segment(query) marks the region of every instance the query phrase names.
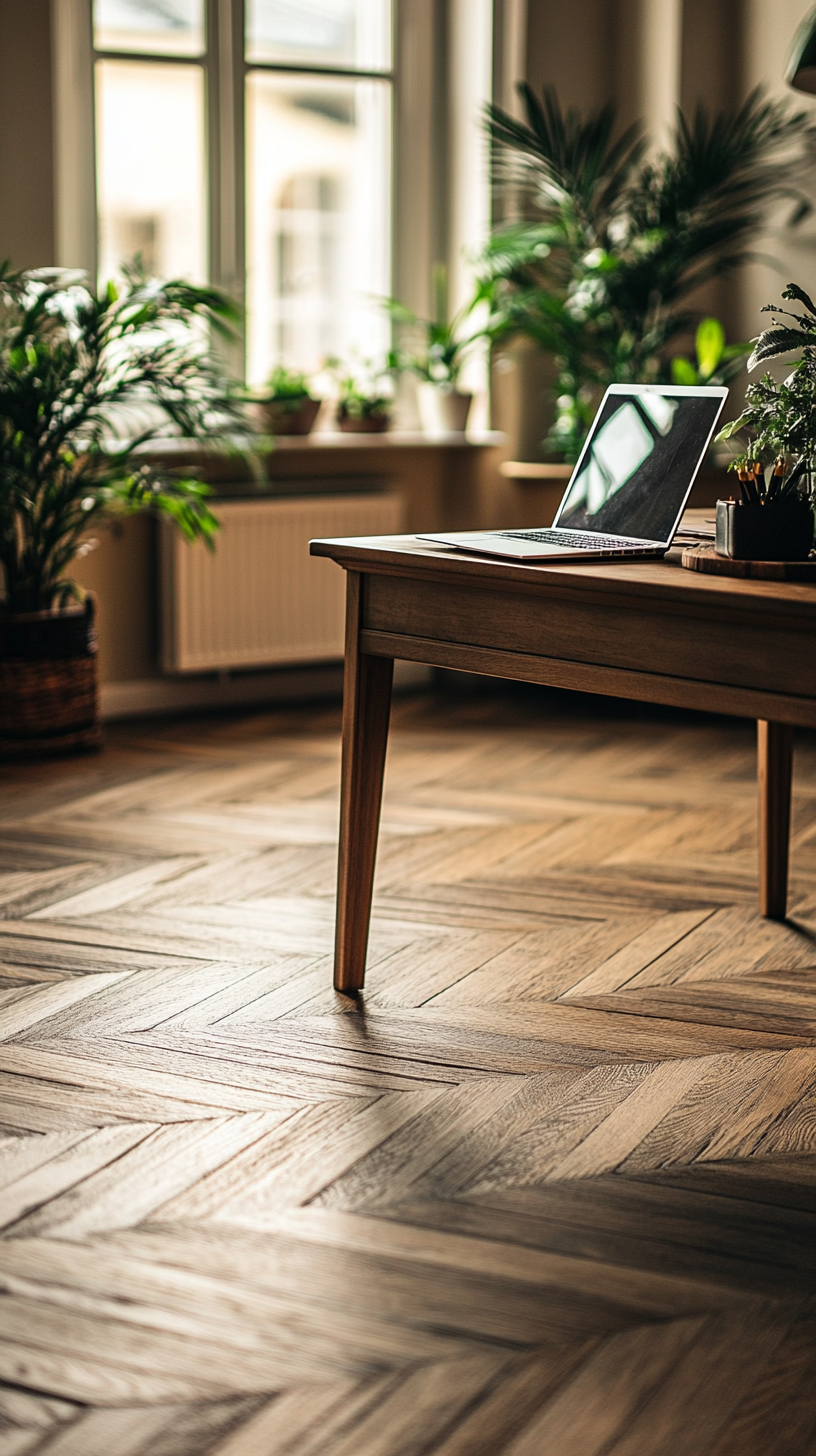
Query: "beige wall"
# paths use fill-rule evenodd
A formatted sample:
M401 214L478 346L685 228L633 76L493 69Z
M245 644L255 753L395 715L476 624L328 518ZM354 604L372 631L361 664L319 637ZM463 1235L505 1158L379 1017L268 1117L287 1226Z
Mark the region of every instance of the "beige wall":
M544 85L555 85L563 103L584 109L601 105L609 99L614 89L616 21L615 6L607 0L528 0L527 25L527 65L526 78L537 91Z
M53 146L49 0L0 0L0 260L8 258L18 267L44 266L54 263Z

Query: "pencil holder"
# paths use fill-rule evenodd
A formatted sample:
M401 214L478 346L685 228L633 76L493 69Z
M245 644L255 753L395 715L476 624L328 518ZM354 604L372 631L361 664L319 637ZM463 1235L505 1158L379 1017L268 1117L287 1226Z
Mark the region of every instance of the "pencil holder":
M800 498L790 501L747 503L740 501L717 501L715 549L719 555L741 560L790 561L807 559L813 546L814 534L814 513L809 501Z

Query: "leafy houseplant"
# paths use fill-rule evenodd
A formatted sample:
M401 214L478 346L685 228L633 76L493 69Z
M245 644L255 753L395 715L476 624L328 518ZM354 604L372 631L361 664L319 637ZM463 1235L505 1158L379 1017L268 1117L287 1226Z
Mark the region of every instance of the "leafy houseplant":
M393 404L388 367L380 367L372 360L358 360L345 364L334 357L327 360L327 366L335 381L337 388L336 420L340 431L355 433L384 432L390 425Z
M718 319L709 317L703 319L698 326L695 336L695 362L683 356L675 356L671 361L671 380L674 384L686 386L724 385L741 370L752 347L751 343L726 344L724 328Z
M259 422L267 433L275 435L306 435L311 431L320 408L321 401L312 396L307 375L278 364L271 372L264 388L253 397Z
M729 511L737 530L739 521L755 521L756 553L774 559L807 555L814 540L814 470L816 466L816 307L806 291L790 282L781 297L800 306L800 313L769 304L762 310L774 315L773 325L759 335L747 366L751 372L759 365L798 352L792 372L780 383L768 371L747 387L745 406L740 416L723 428L718 438L726 441L742 434L744 447L732 460L730 468L738 472L741 498L739 511ZM787 551L783 542L789 539L792 544ZM781 540L784 556L779 556Z
M74 560L89 550L88 527L107 516L149 509L167 516L189 539L211 540L218 525L206 502L207 486L152 462L139 451L164 433L200 440L218 440L241 419L200 336L201 323L229 334L236 310L220 292L179 281L157 283L131 267L121 289L112 283L97 294L80 274L55 269L15 274L4 264L0 269L0 552L6 595L0 602L0 749L9 752L28 747L65 748L90 745L99 740L93 606L66 574ZM200 320L198 338L190 326Z
M460 391L458 387L461 370L469 353L484 334L484 328L467 330L467 324L478 298L449 318L447 302L447 272L444 265L436 265L433 272L434 316L432 320L420 319L413 311L393 298L384 302L392 319L402 330L420 341L418 347L399 348L394 354L395 366L414 375L418 381L418 402L424 430L432 434L464 430L472 399L472 393Z
M805 113L791 113L785 105L754 92L738 112L710 116L700 107L690 121L680 114L667 152L650 161L637 126L615 137L615 112L611 105L584 118L574 110L562 111L555 90L545 90L542 100L522 84L526 123L495 106L488 108L488 129L494 145L496 181L507 199L521 198L523 214L497 228L480 262L480 285L492 308L490 335L498 340L525 335L556 360L556 416L546 448L576 460L602 388L612 382L649 382L666 378L668 346L695 326L690 297L701 285L746 261L773 203L788 198L798 221L810 208L799 183L814 129Z

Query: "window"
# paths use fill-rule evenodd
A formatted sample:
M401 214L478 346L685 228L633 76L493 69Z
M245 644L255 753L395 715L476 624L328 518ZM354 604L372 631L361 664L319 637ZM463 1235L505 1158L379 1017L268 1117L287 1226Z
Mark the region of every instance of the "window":
M137 253L159 275L211 279L247 300L246 372L250 383L260 384L276 362L315 372L328 354L376 356L388 346L387 322L376 298L391 292L391 152L393 68L390 0L226 0L93 0L99 273L105 280Z
M375 297L390 293L391 34L389 0L249 0L246 15L247 364L250 382L259 383L276 360L313 372L327 355L356 351L364 356L382 353L387 344L387 324Z

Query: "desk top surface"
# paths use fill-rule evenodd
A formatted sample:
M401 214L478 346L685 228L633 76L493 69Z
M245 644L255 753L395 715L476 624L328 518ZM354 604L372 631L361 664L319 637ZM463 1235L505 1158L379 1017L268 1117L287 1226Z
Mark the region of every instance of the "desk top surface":
M414 534L317 540L311 543L311 554L329 557L348 570L420 579L549 597L570 598L649 599L656 605L707 608L714 614L724 611L811 619L816 627L816 583L766 581L702 575L681 567L679 546L662 560L553 563L519 563L459 551L418 539ZM689 524L711 512L692 512L686 518Z

